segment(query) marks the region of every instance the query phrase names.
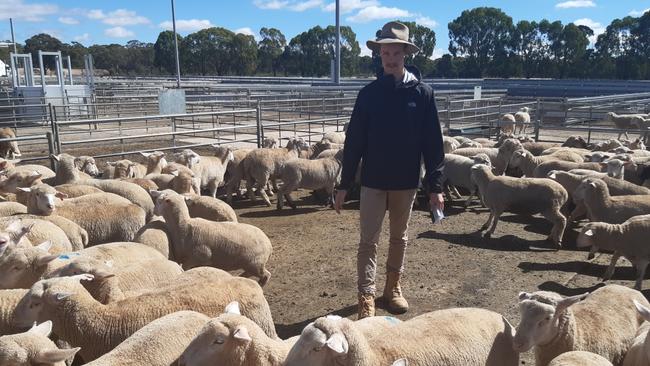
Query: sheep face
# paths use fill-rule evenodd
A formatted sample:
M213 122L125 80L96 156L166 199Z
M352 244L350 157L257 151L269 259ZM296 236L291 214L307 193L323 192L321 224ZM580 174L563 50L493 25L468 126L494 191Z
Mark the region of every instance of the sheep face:
M32 225L27 226L22 224L19 220L17 220L10 223L4 230L0 231L0 256L4 252L6 248L12 245L18 245L25 235L31 231Z
M585 200L587 196L591 195L598 191L603 189L603 185L606 190L606 184L599 179L587 178L581 182L575 190L573 194L575 199L580 200Z
M13 173L6 179L0 182L0 190L11 193L16 193L18 187L30 187L39 180L42 176L41 174L35 171L31 172L24 172L19 171Z
M50 316L48 310L60 306L70 297L79 292L86 291L79 282L83 280L89 281L93 279L93 275L85 274L82 275L67 277L63 277L41 280L33 284L26 295L21 299L14 312L15 316L14 325L18 327L28 327L35 322L39 321L43 321Z
M0 337L0 364L4 366L39 365L63 365L64 361L72 357L80 348L69 349L65 350L59 350L49 338L52 328L52 322L48 321L39 325L35 325L27 332Z
M180 163L187 166L187 167L191 168L193 167L200 162L200 156L196 153L190 149L186 149L181 152L174 155L176 159L176 162Z
M607 168L607 172L608 176L619 179L623 179L624 175L624 170L626 166L632 166L635 164L631 161L624 161L617 159L610 159L605 162L601 162L601 165Z
M310 323L302 332L298 340L289 352L285 362L285 366L295 366L310 365L314 366L323 365L334 365L339 364L339 361L347 356L349 346L347 340L343 334L339 332L333 334L328 337L323 330L316 327L314 323Z
M482 153L474 156L470 157L474 162L474 164L482 164L492 168L491 160L490 159L488 155Z
M0 288L6 289L19 288L27 288L36 281L44 270L48 263L57 258L57 255L49 255L47 250L51 244L47 242L35 247L28 246L22 247L10 244L0 257L0 271L3 275L0 278Z
M583 138L582 136L571 136L560 146L567 147L581 148L585 148L587 147L587 143Z
M522 166L525 161L526 161L528 153L529 155L530 153L524 150L516 150L513 154L510 161L510 165L511 165L516 168Z
M210 320L188 346L179 360L179 364L185 366L206 366L213 365L216 360L241 360L245 359L245 354L252 341L247 326L242 324L229 324L228 320L229 316L227 313L217 318Z
M277 146L277 141L275 138L271 137L267 137L263 139L262 147L265 148L276 148Z
M52 215L56 209L56 198L63 199L68 196L55 190L54 188L44 184L42 184L29 188L19 188L19 190L30 193L30 205L40 213L44 215Z
M563 315L565 315L569 307L586 297L586 294L565 298L563 299L556 294L543 292L535 293L527 293L523 292L519 294L519 308L521 316L521 321L517 327L515 336L513 340L513 347L516 352L526 352L535 346L545 344L551 341L557 334L559 330L559 323Z
M96 176L99 175L99 170L97 166L94 158L89 156L80 156L74 159L77 169L92 176Z

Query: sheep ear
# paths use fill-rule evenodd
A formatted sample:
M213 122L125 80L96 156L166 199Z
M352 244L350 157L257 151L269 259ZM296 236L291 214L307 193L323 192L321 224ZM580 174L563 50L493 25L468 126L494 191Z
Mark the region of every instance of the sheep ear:
M597 187L596 183L594 182L589 182L589 185L595 188Z
M336 353L340 355L347 354L348 350L348 343L346 338L340 333L335 333L327 339L325 345L329 348Z
M49 156L52 158L56 161L60 161L60 155L52 154Z
M233 333L233 338L248 342L252 341L252 338L251 338L247 329L245 326L239 326Z
M646 321L650 321L650 308L647 307L643 305L636 300L633 300L635 306L638 312Z
M162 194L162 192L161 191L153 190L149 190L150 195L154 198L157 198L161 196Z
M521 292L518 294L518 298L520 301L527 300L528 300L532 298L532 294L525 292Z
M38 351L34 357L34 361L39 364L53 364L65 361L69 359L75 355L81 348L79 347L69 349L58 349L44 350Z
M548 178L553 179L555 180L557 177L556 173L553 171L549 173Z
M70 276L70 278L81 281L91 281L95 279L94 275L87 273L83 273L85 274L73 275L75 276Z
M43 251L44 252L49 253L50 248L51 250L52 245L51 241L47 240L36 246L36 248Z
M237 301L233 301L226 306L225 311L226 314L232 314L241 315L240 307L238 302Z
M177 170L172 170L174 171L170 171L170 174L176 177L178 177L179 173L179 171Z
M28 193L31 192L31 188L25 187L16 187L17 190Z
M41 335L48 338L51 333L52 329L52 321L48 320L38 325L34 324L34 326L30 329L29 329L28 333L31 333Z
M590 229L589 229L583 233L585 236L589 236L590 237L594 236L594 234L592 230Z
M404 358L403 358L395 361L392 365L393 366L408 366L408 360Z
M61 293L57 293L55 296L56 301L61 301L70 297L74 294L70 292L63 292Z
M69 196L67 194L60 192L57 191L55 195L57 198L62 199L60 200L67 199Z
M186 203L191 201L192 200L191 197L185 196L183 196L184 199Z
M32 173L30 175L31 178L38 179L42 176L39 172L35 171L32 171Z
M150 157L148 156L152 155L152 153L140 152L140 155L144 157Z
M341 320L342 318L342 317L337 315L331 314L329 315L327 315L326 318L327 319L335 321Z
M107 162L106 165L114 167L115 165L116 167L116 162Z
M563 313L572 305L582 300L587 297L589 294L588 292L583 294L569 297L563 299L558 302L555 309L555 317L556 317Z
M42 256L36 259L35 264L37 267L41 267L46 265L55 260L58 258L58 255L44 255L46 256Z
M113 277L116 275L108 270L104 270L99 268L93 268L92 273L93 279L99 279L99 280L108 278Z

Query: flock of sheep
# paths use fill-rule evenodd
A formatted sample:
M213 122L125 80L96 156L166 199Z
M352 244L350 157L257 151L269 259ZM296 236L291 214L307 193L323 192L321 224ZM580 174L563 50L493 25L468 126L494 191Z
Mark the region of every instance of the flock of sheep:
M282 209L285 202L295 208L291 193L297 189L326 190L329 204L340 173L344 134L328 133L314 146L293 138L281 149L272 138L264 141L265 148L232 150L215 145L209 157L187 149L174 154L170 163L163 152L142 153L145 165L128 160L111 161L101 172L92 156L55 155L56 173L44 166L21 164L14 160L0 159L0 191L6 202L0 202L0 319L0 365L65 365L75 358L78 365L283 365L418 366L518 365L520 353L533 349L537 366L596 365L650 366L650 302L639 292L650 257L647 241L650 231L650 155L642 141L612 140L591 144L575 135L562 144L535 142L506 128L498 140L443 137L446 155L443 178L449 201L466 193L465 206L470 205L475 194L490 211L485 237L493 234L502 213L540 214L554 225L548 238L560 248L568 224L585 219L576 246L591 248L590 256L603 249L615 253L603 279L611 278L620 255L634 263L638 274L635 289L609 284L589 294L570 297L543 291L519 294L520 322L515 329L503 315L485 309L456 308L433 311L404 321L382 316L353 321L331 315L311 321L297 337L279 340L262 288L272 277L266 266L272 252L272 243L260 228L239 222L230 204L234 195L260 196L271 207L270 194L277 195L277 209ZM0 154L10 159L20 154L17 146L0 145ZM523 119L521 133L530 117L526 109L512 116L515 122ZM222 185L226 201L216 198ZM236 277L226 271L240 271Z

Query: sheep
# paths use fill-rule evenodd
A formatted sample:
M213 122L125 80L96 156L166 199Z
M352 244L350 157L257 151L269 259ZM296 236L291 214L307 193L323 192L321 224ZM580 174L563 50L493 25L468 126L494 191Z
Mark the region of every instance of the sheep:
M84 180L91 179L91 176L78 170L75 165L75 160L76 158L68 154L63 153L58 155L50 155L56 162L56 175L51 178L43 179L42 182L53 186L58 185L77 182L80 180Z
M238 222L237 215L230 205L216 198L205 196L200 196L191 194L187 194L183 196L191 218L201 218L212 221L221 222Z
M11 334L18 332L20 329L14 326L14 310L18 304L27 293L28 289L8 289L6 290L0 290L0 336Z
M494 174L498 175L502 175L505 171L512 156L515 151L521 148L521 144L516 139L507 139L499 148L482 148L478 149L470 148L456 149L453 154L468 157L474 156L482 153L488 156L494 168Z
M602 152L593 152L584 155L585 161L586 162L603 162L615 156L610 153Z
M146 176L153 181L157 186L157 188L147 190L161 190L170 189L180 194L192 193L199 194L201 190L195 184L195 176L193 172L173 170L168 174L150 174Z
M11 216L17 214L26 214L27 210L26 206L20 203L16 202L0 202L0 217L4 217Z
M563 234L566 224L566 219L559 210L566 202L568 198L568 192L558 183L549 179L533 178L517 178L493 175L488 166L480 164L472 167L472 177L479 189L484 205L490 209L490 215L487 222L481 227L480 231L490 229L483 235L489 239L495 229L501 214L506 211L528 214L540 213L554 225L548 238L554 242L560 248Z
M601 166L605 168L608 176L618 179L623 180L624 178L625 168L629 166L633 166L635 162L629 161L625 161L618 159L609 159L604 162L601 162Z
M163 366L176 365L176 361L200 330L210 319L207 315L192 311L180 311L159 318L144 326L108 353L84 365L88 366Z
M86 195L97 193L104 193L101 189L92 186L77 184L65 184L61 185L53 186L57 191L64 194L69 198L74 198Z
M553 359L549 364L549 366L613 366L611 362L599 355L590 352L580 351L570 351L562 354Z
M267 148L277 148L278 144L278 141L273 137L265 137L262 142L262 147Z
M617 148L622 147L623 145L619 140L609 139L611 140L601 141L592 145L591 148L592 151L610 151Z
M519 111L514 114L515 122L516 120L514 131L516 132L517 128L519 128L518 134L526 133L527 126L531 124L531 117L529 113L531 109L528 107L522 107Z
M634 300L633 303L638 313L646 322L642 324L637 333L633 343L629 349L624 359L623 366L645 366L650 364L650 338L649 334L650 328L650 309L642 304Z
M13 159L22 155L18 147L17 141L15 140L13 141L4 141L0 142L0 157L7 159ZM13 129L9 128L0 128L0 139L16 138L16 135Z
M132 183L137 185L147 191L150 190L157 190L160 188L159 187L153 180L144 178L123 178L119 179L116 179L119 181Z
M8 193L17 193L17 188L22 187L31 187L32 185L41 183L42 176L43 175L36 171L13 171L8 174L6 179L0 181L0 191Z
M160 274L154 273L143 275L141 279L134 279L124 269L130 265L157 260L157 261L167 263L166 258L152 248L136 243L125 243L119 242L100 245L75 252L68 252L52 255L47 251L49 244L46 242L36 247L15 245L9 245L0 257L0 268L5 275L0 278L0 288L28 288L40 279L54 276L64 273L70 274L81 269L92 272L101 277L111 277L102 275L106 273L116 274L127 282L120 286L126 290L137 289L148 286L162 278L168 278L172 275L178 274L178 265L170 267L160 266ZM102 289L99 283L104 281L97 281L87 288L98 298L105 298L109 289Z
M161 174L163 169L167 164L164 153L160 151L155 151L150 153L142 152L139 154L145 158L146 158L147 164L146 170L146 174Z
M574 193L575 198L584 202L588 216L591 221L607 222L613 224L621 224L633 216L642 215L650 212L650 195L635 195L611 196L607 186L601 179L588 177L584 179L576 189Z
M617 138L620 139L622 134L624 134L626 139L630 139L628 135L627 130L633 127L640 127L636 123L636 117L640 115L636 114L619 115L614 112L608 112L605 121L609 122L613 122L616 128L624 131L619 133Z
M465 207L468 207L471 202L472 197L476 195L477 189L476 184L471 177L471 167L476 164L483 164L491 166L490 158L485 154L479 154L473 157L469 158L462 156L451 154L445 154L444 163L444 168L441 181L445 186L462 187L469 191L469 195L465 203Z
M483 148L489 148L496 147L496 141L493 141L487 138L474 138L472 141L476 142L482 145ZM501 135L504 136L506 135Z
M240 196L240 192L239 190L241 183L241 181L244 177L243 165L241 163L242 161L252 149L238 149L232 151L233 155L233 159L228 165L226 170L226 174L228 177L226 184L226 202L232 205L232 194L234 190L237 190L237 195Z
M533 172L532 176L538 178L543 178L547 177L550 171L555 170L568 171L574 169L586 169L593 170L600 173L603 169L602 165L599 163L581 163L566 161L554 160L543 162L536 167Z
M514 115L510 113L507 113L502 115L499 121L500 129L501 134L514 134L515 132L515 128L516 120Z
M155 219L150 221L137 232L133 240L134 242L143 244L157 250L167 258L174 260L170 246L171 241L167 227L164 221L160 219Z
M108 162L107 165L113 167L113 175L105 178L121 179L126 178L144 178L147 174L147 167L141 164L133 162L127 159L125 159L112 162Z
M233 155L230 148L214 145L215 151L215 156L205 156L199 157L199 155L188 149L184 150L181 154L177 156L177 162L182 163L193 170L197 178L200 178L200 187L207 189L212 197L216 198L217 189L223 181L228 163L234 159Z
M280 174L283 184L279 189L277 203L277 210L283 209L283 198L286 198L288 204L294 209L297 207L295 202L291 197L291 192L301 188L314 190L325 189L328 196L327 204L331 203L333 193L334 189L340 178L344 150L339 150L334 157L312 160L298 159L287 161L282 168Z
M559 143L546 142L542 142L536 141L538 142L526 142L522 143L523 148L530 152L535 156L539 156L543 154L544 151L551 149L557 149L564 150L568 148L562 148Z
M25 171L30 172L35 171L41 174L43 179L54 177L56 174L51 169L41 165L34 164L30 164L18 165L16 166L12 163L17 163L21 160L11 160L11 161L0 158L0 174L4 174L7 175L19 171Z
M388 329L369 330L360 330L356 323L344 318L323 317L318 319L303 330L298 340L288 353L284 366L310 365L315 366L335 365L356 366L389 365L399 359L405 359L411 366L462 366L472 365L501 366L518 365L519 356L512 348L513 328L502 315L484 309L468 308L456 308L430 312L394 325Z
M445 136L443 136L443 140L444 152L446 153L450 153L455 150L459 148L460 144L458 141L451 137Z
M80 171L87 174L92 177L99 176L99 170L97 166L94 158L90 156L79 156L75 158L74 163L75 167Z
M29 188L22 188L30 193L29 200L26 205L30 214L49 216L54 214L66 218L84 228L88 234L88 245L94 245L102 243L117 241L130 241L145 223L145 213L142 208L132 203L112 202L102 202L98 200L94 200L92 195L84 196L59 202L54 201L56 197L66 198L49 185L42 184Z
M80 349L79 347L68 349L59 349L54 342L49 339L52 329L52 322L49 320L39 325L35 325L30 329L23 333L0 336L0 364L7 366L32 365L57 366L66 366L66 361L71 360Z
M564 298L557 293L542 291L532 293L520 292L519 297L519 308L521 315L521 321L516 330L513 346L516 351L525 352L534 348L536 366L545 366L558 355L571 351L586 351L598 354L616 365L620 365L643 320L633 309L620 305L635 300L645 305L650 305L641 292L617 285L607 285L596 290L590 294L585 294Z
M610 224L603 222L593 222L585 224L581 230L577 240L577 247L592 247L591 252L594 253L600 249L614 251L610 264L603 277L603 281L610 280L614 272L616 263L622 255L631 262L636 269L637 273L637 277L634 288L638 290L642 289L642 282L645 276L646 269L650 261L650 248L647 244L647 239L650 232L650 215L634 216L621 224Z
M256 149L248 153L241 163L243 164L244 178L246 181L250 200L255 202L255 194L252 188L254 183L258 191L262 196L266 204L270 207L271 203L264 189L270 179L273 180L281 174L282 168L288 160L298 158L301 147L300 141L293 139L287 143L286 149Z
M321 141L325 140L336 144L344 144L346 136L344 132L328 132L323 135L323 137Z
M512 155L509 166L520 169L526 177L533 177L534 171L538 166L544 162L553 161L560 161L581 162L583 161L583 157L576 153L568 151L559 151L551 155L541 156L536 156L525 150L517 150Z
M21 220L11 217L2 217L0 221L0 235L0 253L6 248L7 243L14 243L23 244L29 246L34 245L48 241L52 244L48 251L53 254L61 253L71 251L73 246L65 232L58 226L51 222L46 220L25 218ZM15 240L6 240L12 238Z
M589 146L586 140L581 136L576 135L572 135L567 138L567 140L560 146L565 147L580 148L585 149Z
M328 150L324 150L318 154L315 158L316 159L330 158L335 156L341 149L326 149Z
M89 240L87 231L72 221L67 219L64 217L56 215L48 216L44 216L25 214L17 214L6 219L17 220L37 220L48 221L57 226L65 233L70 243L70 250L80 250L88 246ZM55 250L59 251L64 248ZM54 235L54 232L49 234Z
M539 156L550 155L559 151L569 151L574 152L583 156L584 156L593 152L590 150L580 148L568 147L557 146L555 147L551 147L542 151L541 153L536 156Z
M257 323L270 337L277 338L268 304L259 285L249 279L234 277L223 271L212 268L196 268L180 274L175 280L137 296L128 297L123 300L103 305L96 301L79 282L83 280L92 280L93 276L89 274L40 280L34 284L15 310L16 326L29 326L32 322L47 319L53 320L55 334L71 344L81 347L80 355L87 363L108 352L148 323L165 315L182 310L190 310L199 312L211 317L217 316L229 302L238 301L242 306L242 313Z
M227 270L244 269L243 276L257 276L262 287L268 282L271 274L266 268L266 263L272 251L272 246L269 239L263 231L254 226L246 224L233 222L218 222L210 221L200 218L191 218L183 197L172 191L168 190L163 192L155 191L150 192L156 199L156 214L164 217L172 240L172 249L173 257L186 268L191 268L208 265Z

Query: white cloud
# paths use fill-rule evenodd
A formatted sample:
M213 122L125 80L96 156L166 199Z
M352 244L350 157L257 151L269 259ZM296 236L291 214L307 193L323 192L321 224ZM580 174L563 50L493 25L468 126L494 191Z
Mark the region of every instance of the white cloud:
M361 48L360 56L372 56L372 51L364 44L360 44L360 50Z
M556 4L555 7L558 8L564 9L571 8L579 8L596 7L596 5L594 1L590 0L569 0L571 1L566 1Z
M634 10L630 11L629 15L635 17L639 17L644 15L645 13L650 11L650 8L646 8L648 9L640 10Z
M428 17L424 16L417 16L415 20L416 23L430 28L433 28L438 26L438 23L434 20Z
M109 28L104 31L104 34L109 37L114 38L126 38L133 37L135 34L131 31L120 26L116 26L118 27Z
M37 32L35 33L43 33L51 36L60 40L63 38L62 33L60 30L56 29L44 29Z
M81 43L86 42L90 39L90 37L89 33L83 33L82 35L76 36L73 39L74 41L79 42Z
M15 20L21 20L35 22L43 21L45 16L57 13L59 9L57 5L52 4L40 3L25 4L22 0L0 0L0 20L5 20L11 18Z
M88 18L92 19L96 19L96 20L100 19L104 19L106 16L101 9L94 9L87 12L89 13L86 14Z
M340 0L340 10L341 14L345 14L353 11L357 9L360 9L372 6L378 6L380 5L379 1L375 0ZM336 3L330 3L323 7L323 11L330 12L335 12L336 8Z
M247 35L256 36L255 31L254 33L250 27L244 27L242 28L241 28L234 30L234 33Z
M431 55L430 59L435 60L442 57L447 52L445 49L439 48L434 48L434 50L432 56Z
M295 3L290 6L289 5L289 9L293 11L300 12L317 7L321 6L323 4L323 0L305 0L307 1L302 1Z
M592 45L595 45L598 35L604 33L606 29L602 24L593 20L589 18L582 18L574 21L573 23L577 25L582 25L586 26L590 28L594 31L594 35L589 37L588 37Z
M276 10L285 8L289 5L289 1L281 0L255 0L254 2L255 6L256 6L261 9L265 9Z
M361 9L356 15L347 18L347 21L357 23L366 23L375 20L387 19L404 18L412 17L414 15L406 10L401 9L393 7L373 6Z
M74 25L79 24L79 21L77 19L70 17L59 17L58 20L61 23L68 25Z
M177 31L183 31L192 32L212 27L214 26L209 20L203 19L190 19L186 20L176 20L176 27ZM173 25L172 21L165 21L160 23L160 27L167 30L173 30Z

